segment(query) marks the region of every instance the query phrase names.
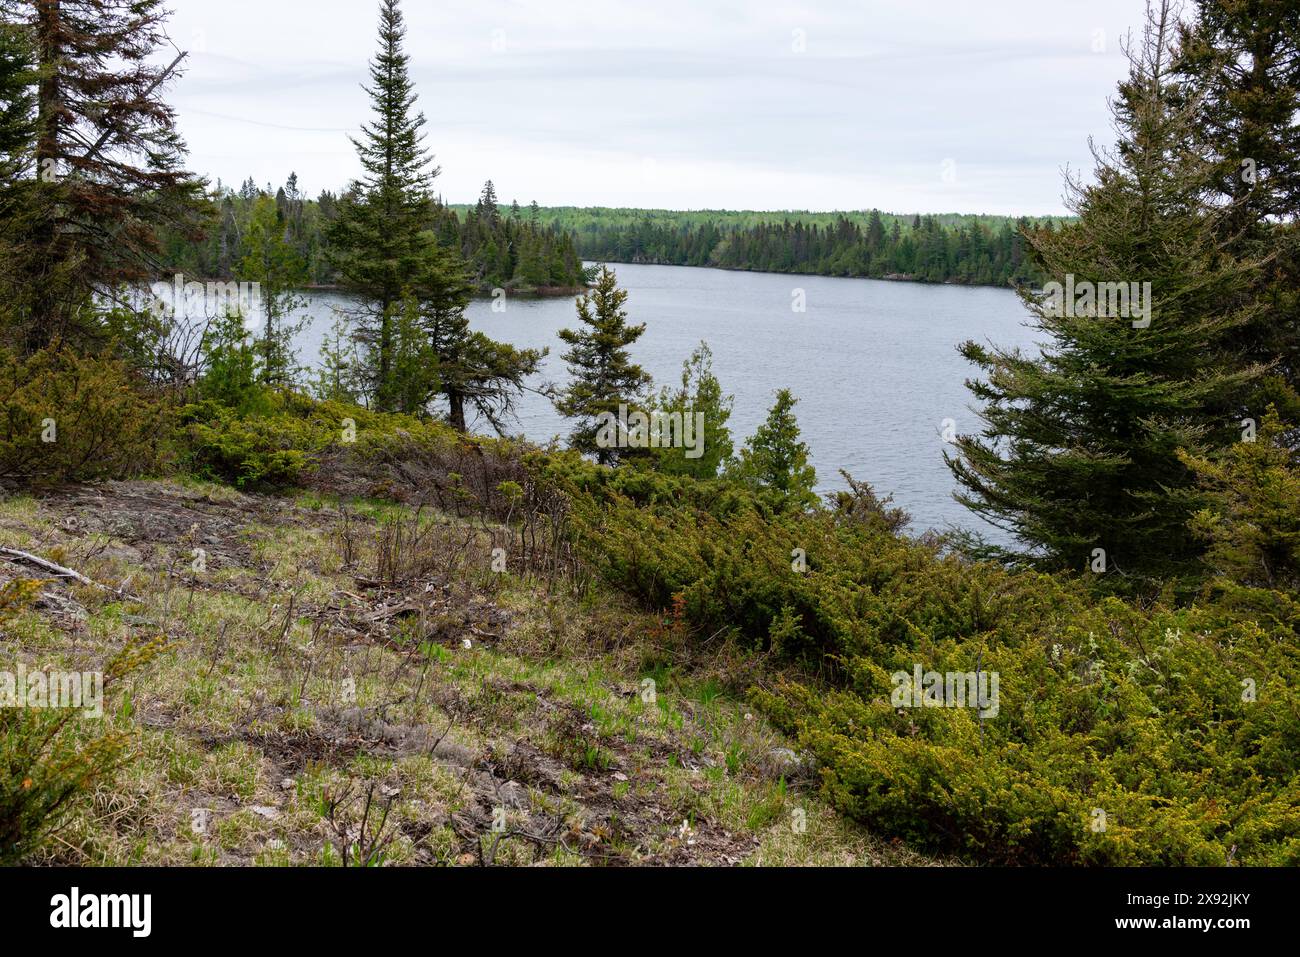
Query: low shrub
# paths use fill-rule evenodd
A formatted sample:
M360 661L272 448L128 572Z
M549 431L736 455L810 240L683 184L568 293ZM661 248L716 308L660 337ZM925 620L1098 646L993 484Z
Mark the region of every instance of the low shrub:
M8 701L0 709L0 866L16 864L37 848L48 835L59 828L78 801L98 785L109 780L128 757L129 736L112 728L110 717L86 717L83 709L15 706ZM161 641L130 647L105 664L102 679L105 693L127 676L143 667L162 648ZM12 582L0 592L0 622L30 600L39 589L28 583ZM25 696L27 689L14 687L12 693Z
M1297 864L1300 859L1300 605L1284 592L1223 588L1190 607L1159 600L1148 606L1095 596L1078 580L973 563L943 553L938 544L898 538L891 517L852 507L774 518L724 492L671 489L668 479L639 477L573 482L574 543L604 582L659 610L674 604L702 639L724 630L787 663L784 679L752 695L819 763L825 794L843 811L881 832L983 862L1054 864ZM896 707L894 674L923 672L998 675L998 712L981 718L974 707Z
M115 359L82 356L54 346L25 358L0 349L0 479L26 485L46 485L67 482L132 477L159 470L170 456L174 428L170 406L150 396L123 362Z

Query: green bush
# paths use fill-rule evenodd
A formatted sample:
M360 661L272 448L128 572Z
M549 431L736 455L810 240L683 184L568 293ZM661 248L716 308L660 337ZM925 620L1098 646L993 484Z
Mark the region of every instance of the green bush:
M228 481L239 487L281 487L291 485L301 480L316 455L329 444L329 438L306 421L287 415L265 415L243 416L210 400L182 409L182 421L187 428L189 443L189 466L198 474Z
M315 400L301 394L268 390L261 392L258 401L238 410L209 398L185 407L180 416L187 435L187 466L197 474L230 482L241 488L275 489L312 482L324 468L336 484L346 484L348 477L371 483L378 481L387 465L416 472L427 457L469 445L492 446L491 442L463 439L446 425L401 414L380 413L344 403Z
M657 609L678 602L694 631L705 638L723 631L794 665L783 682L753 693L756 700L816 758L826 795L843 811L884 833L983 862L1058 864L1300 864L1300 602L1281 592L1237 588L1217 591L1189 608L1162 601L1147 607L1092 595L1081 581L969 562L891 533L893 522L851 507L771 518L758 505L706 485L685 489L660 476L595 476L576 466L569 475L576 547L605 582ZM980 720L972 708L894 708L891 675L924 671L998 673L999 714Z
M132 477L159 469L167 458L174 431L170 407L146 394L124 363L114 359L81 356L59 348L48 348L25 358L0 349L0 478L24 484L42 484Z

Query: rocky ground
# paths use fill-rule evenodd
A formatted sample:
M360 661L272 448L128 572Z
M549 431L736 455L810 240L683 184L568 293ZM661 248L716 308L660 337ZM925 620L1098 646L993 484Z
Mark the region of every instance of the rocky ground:
M737 650L688 640L673 619L637 613L616 600L517 577L493 550L492 528L377 501L338 503L305 493L293 498L246 496L221 486L137 481L0 500L0 585L18 578L43 580L34 603L0 621L0 669L21 661L32 667L95 670L129 643L165 637L165 651L109 694L103 721L131 736L131 759L81 807L33 863L267 865L360 863L400 865L603 864L918 864L931 862L840 819L816 797L816 770L735 696L755 662ZM13 551L77 572L87 580L65 578Z

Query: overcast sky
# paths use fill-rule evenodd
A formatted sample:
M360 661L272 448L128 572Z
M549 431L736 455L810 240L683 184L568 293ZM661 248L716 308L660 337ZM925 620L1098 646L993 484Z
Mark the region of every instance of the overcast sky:
M1119 41L1142 20L1142 0L833 0L803 3L737 0L405 0L412 73L429 126L428 144L442 169L437 188L449 202L471 201L490 176L504 202L676 208L818 209L1049 214L1061 212L1062 169L1092 169L1086 139L1111 142L1106 102L1125 69ZM278 185L294 170L307 193L340 187L358 171L348 134L369 117L369 102L360 88L376 46L377 3L372 0L171 0L170 36L192 58L171 92L195 172L236 185L248 176Z

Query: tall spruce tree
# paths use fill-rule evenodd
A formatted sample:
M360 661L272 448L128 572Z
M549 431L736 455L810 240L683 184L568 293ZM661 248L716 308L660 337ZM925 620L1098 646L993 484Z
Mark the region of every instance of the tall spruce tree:
M1227 447L1238 437L1239 423L1224 413L1264 370L1234 359L1231 344L1262 308L1247 294L1260 263L1227 253L1220 242L1222 209L1204 202L1205 162L1187 148L1197 116L1169 74L1174 18L1167 2L1150 8L1142 43L1130 51L1131 68L1112 107L1119 141L1114 152L1098 152L1094 185L1068 184L1076 224L1029 234L1033 255L1049 277L1083 291L1075 302L1030 291L1022 293L1046 348L1040 356L965 343L961 353L984 371L985 379L967 384L982 404L983 433L959 437L957 455L947 458L962 488L958 499L1017 538L1019 556L1051 566L1163 579L1192 570L1200 547L1187 525L1199 502L1195 482L1178 451L1204 457ZM1083 293L1106 290L1114 307L1120 289L1103 283L1149 283L1149 315L1111 315Z
M618 287L616 273L605 265L597 276L594 288L577 301L577 314L583 328L560 330L559 337L571 347L563 355L571 377L571 383L555 397L556 408L563 416L578 420L570 436L571 446L586 454L592 454L600 464L613 465L632 451L624 447L604 447L597 441L603 415L619 416L621 404L632 410L639 408L651 383L651 376L632 361L628 348L643 335L646 326L629 324L624 307L629 294Z
M439 245L435 229L437 213L430 185L438 173L423 145L426 117L415 110L416 96L409 75L409 58L402 50L407 28L397 0L380 0L380 51L371 63L369 92L377 117L355 142L364 173L339 202L329 232L341 285L362 302L351 317L366 354L363 378L372 404L380 410L426 411L409 407L423 394L426 404L440 394L446 400L449 421L465 432L469 407L483 416L501 432L527 377L535 372L544 352L516 349L470 331L464 311L473 290L458 252ZM437 360L436 378L420 366Z
M1245 414L1257 417L1265 405L1275 401L1291 418L1300 412L1300 123L1300 7L1294 0L1197 0L1191 20L1180 28L1176 71L1198 112L1198 121L1189 132L1207 162L1209 190L1228 213L1219 219L1221 241L1238 254L1270 259L1269 268L1260 272L1246 295L1267 297L1270 307L1243 333L1238 347L1244 361L1273 363L1275 374L1246 399Z
M37 349L53 340L97 333L89 300L93 293L112 294L120 283L147 279L156 271L159 227L166 225L197 235L195 214L201 207L201 183L184 169L184 146L176 130L174 112L161 96L180 59L161 67L156 55L166 39L163 25L168 12L159 0L0 0L0 16L8 29L17 26L30 41L36 72L32 80L36 113L36 140L22 167L21 233L18 244L22 255L7 263L17 297L11 304L20 324L19 339L26 349Z
M414 288L416 281L435 290L445 284L449 264L428 229L432 210L431 185L439 170L431 165L431 156L423 145L426 117L415 110L416 96L409 74L409 58L403 49L406 27L398 0L380 0L379 51L370 64L370 85L366 87L376 116L353 141L364 173L341 198L329 234L340 286L359 301L348 313L365 351L364 377L372 405L382 411L395 411L404 388L394 377L397 330L406 299L420 292Z

